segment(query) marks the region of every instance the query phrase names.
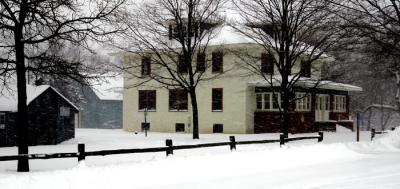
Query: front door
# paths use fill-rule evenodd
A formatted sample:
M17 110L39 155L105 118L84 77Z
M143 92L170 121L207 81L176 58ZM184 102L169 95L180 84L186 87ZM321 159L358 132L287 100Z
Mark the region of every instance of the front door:
M318 122L325 122L329 120L330 100L329 95L321 94L317 94L316 96L315 119Z

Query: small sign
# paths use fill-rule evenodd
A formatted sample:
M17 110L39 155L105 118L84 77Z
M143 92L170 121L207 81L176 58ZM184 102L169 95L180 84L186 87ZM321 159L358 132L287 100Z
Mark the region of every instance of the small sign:
M67 117L71 116L70 115L70 108L68 107L60 107L60 116Z

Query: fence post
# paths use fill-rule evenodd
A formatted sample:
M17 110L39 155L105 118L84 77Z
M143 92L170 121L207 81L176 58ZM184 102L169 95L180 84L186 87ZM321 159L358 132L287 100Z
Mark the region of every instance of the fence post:
M85 144L78 144L78 162L81 162L79 161L85 160Z
M284 145L285 143L285 136L286 135L282 134L280 136L280 146Z
M231 136L229 137L230 141L230 149L232 152L233 149L236 150L236 145L235 136Z
M371 141L374 139L375 135L375 129L371 129Z
M318 137L318 142L322 142L323 141L324 133L320 131L319 133L318 131L319 139Z
M168 147L166 151L166 155L169 156L169 155L173 155L173 143L171 139L167 139L166 142L166 146Z

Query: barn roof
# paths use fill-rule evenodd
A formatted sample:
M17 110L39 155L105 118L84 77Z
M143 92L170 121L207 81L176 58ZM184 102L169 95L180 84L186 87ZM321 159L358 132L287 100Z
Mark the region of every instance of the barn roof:
M0 92L0 111L8 111L17 112L18 102L17 89L16 85L13 85L6 88L3 87L2 92L1 94ZM63 95L54 88L49 85L43 85L37 86L28 84L26 85L27 97L27 105L28 105L39 96L48 89L50 89L54 91L64 99L72 106L77 110L79 110L80 109L76 106L69 100Z
M90 83L93 90L100 100L122 100L123 98L122 91L123 93L123 78L122 74L110 73L105 76L102 76L101 79L95 81L91 81Z

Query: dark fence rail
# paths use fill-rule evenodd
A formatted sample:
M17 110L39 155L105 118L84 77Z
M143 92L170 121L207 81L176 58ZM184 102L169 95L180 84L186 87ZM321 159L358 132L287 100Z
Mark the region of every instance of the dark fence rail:
M323 133L319 131L318 136L288 138L281 134L279 140L266 140L244 141L236 141L234 136L229 136L229 142L209 143L201 144L185 145L173 146L173 142L170 138L166 140L166 147L145 148L141 149L126 149L110 150L92 151L86 152L85 148L85 144L78 144L78 153L65 153L43 154L27 154L7 156L0 156L0 161L10 161L17 160L21 158L38 159L45 159L68 158L78 158L78 161L82 161L88 156L101 156L121 154L142 153L166 152L167 157L172 154L174 150L178 150L191 149L212 147L225 146L230 146L230 150L236 150L237 145L259 144L268 143L276 143L280 142L281 146L288 142L294 141L314 139L318 139L318 142L322 142L323 138Z
M385 134L389 132L387 131L376 131L375 129L371 129L371 141L375 138L376 134ZM396 128L391 128L392 131L396 130L394 129Z

